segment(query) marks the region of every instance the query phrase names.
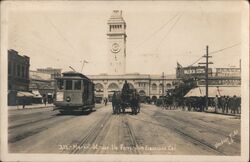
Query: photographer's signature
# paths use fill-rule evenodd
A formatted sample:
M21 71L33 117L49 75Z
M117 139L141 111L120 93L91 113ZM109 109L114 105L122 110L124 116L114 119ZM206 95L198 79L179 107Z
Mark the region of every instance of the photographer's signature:
M216 149L223 145L224 144L229 144L230 145L234 143L233 137L234 138L237 134L238 136L239 131L238 133L238 130L234 130L234 131L230 133L228 137L223 139L220 139L220 142L218 142L214 145Z

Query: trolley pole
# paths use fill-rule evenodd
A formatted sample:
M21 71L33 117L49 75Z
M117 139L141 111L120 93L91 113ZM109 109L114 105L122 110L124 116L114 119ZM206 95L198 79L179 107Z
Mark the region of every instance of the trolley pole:
M206 48L206 55L202 56L206 58L206 62L204 63L198 63L201 64L205 64L205 82L206 90L205 103L206 111L208 108L208 82L209 78L208 77L208 66L209 64L213 64L212 62L208 62L208 59L212 57L213 56L209 56L209 52L207 51L209 51L209 47L207 45Z

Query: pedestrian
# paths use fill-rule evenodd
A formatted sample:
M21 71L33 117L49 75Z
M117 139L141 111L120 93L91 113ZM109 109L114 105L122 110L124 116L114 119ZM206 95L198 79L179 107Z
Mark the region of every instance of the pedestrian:
M173 107L174 111L176 108L176 99L174 95L173 97L172 103Z
M24 109L26 105L26 98L24 96L22 99L22 108Z
M43 103L45 104L45 107L47 103L47 99L46 95L44 95L43 99Z
M201 112L203 112L205 108L206 104L206 100L204 96L202 97L201 98Z
M186 99L184 98L182 98L181 102L182 100L181 104L182 103L181 105L182 107L182 111L184 111L186 106Z
M229 104L228 102L230 113L233 113L234 108L233 105L233 97L230 97L229 100Z
M225 113L226 103L226 97L224 96L221 97L221 101L222 113L224 114Z
M238 101L236 95L234 95L232 101L233 114L234 114L238 113L237 114L239 113L239 108L238 110L239 105L238 107ZM236 110L236 113L235 112Z
M225 105L226 113L228 113L229 107L229 97L228 95L225 99Z
M117 113L116 112L115 110L117 102L116 104L116 93L115 91L112 97L112 106L113 114Z
M219 111L222 107L222 97L220 96L218 96L218 109Z
M105 101L105 106L107 106L107 98L105 98L104 103Z
M239 112L240 115L241 113L241 97L238 97L237 100Z
M214 99L215 114L216 112L217 114L218 108L218 95L216 95Z

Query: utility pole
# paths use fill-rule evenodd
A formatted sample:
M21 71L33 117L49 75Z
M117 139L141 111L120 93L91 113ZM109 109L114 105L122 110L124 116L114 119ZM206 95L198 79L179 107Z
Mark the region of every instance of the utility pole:
M162 74L162 96L164 96L164 71Z
M206 58L206 62L204 63L198 63L201 64L205 64L205 80L206 92L205 101L206 111L208 108L208 79L209 81L208 76L208 65L210 64L214 64L212 62L208 62L208 59L212 57L213 56L209 56L209 52L208 51L209 47L207 45L206 48L206 55L202 56Z

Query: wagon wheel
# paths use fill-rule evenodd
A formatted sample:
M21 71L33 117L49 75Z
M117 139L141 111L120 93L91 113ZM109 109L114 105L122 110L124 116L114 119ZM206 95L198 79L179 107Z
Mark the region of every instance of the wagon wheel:
M124 104L121 104L120 107L120 112L124 113L125 111Z
M120 114L120 106L118 104L115 109L116 113L116 114Z
M138 112L137 107L134 107L134 113L136 116Z

